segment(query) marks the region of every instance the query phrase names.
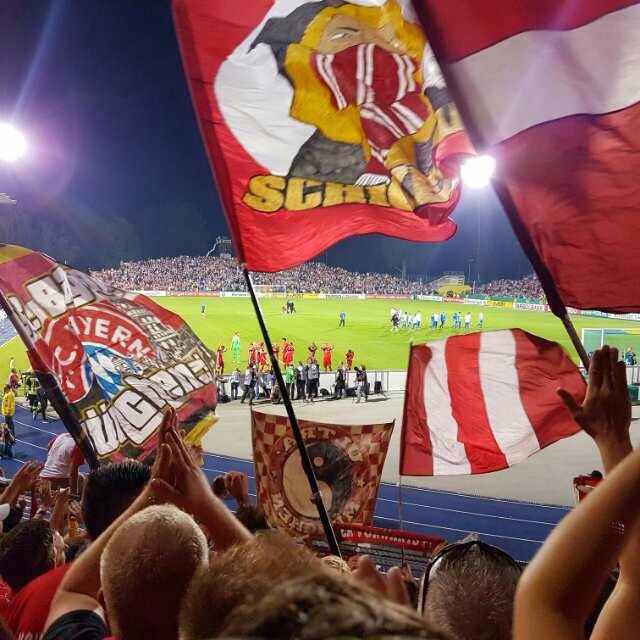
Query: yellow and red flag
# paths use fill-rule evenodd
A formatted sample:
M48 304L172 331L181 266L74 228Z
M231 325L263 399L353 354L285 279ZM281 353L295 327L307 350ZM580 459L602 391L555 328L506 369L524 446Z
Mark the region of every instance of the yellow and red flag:
M335 242L352 235L375 233L417 241L443 241L452 236L456 228L449 216L459 197L458 163L471 149L458 115L410 2L403 0L253 0L240 5L226 0L173 0L175 24L191 94L238 257L250 270L273 271L288 268L312 258Z

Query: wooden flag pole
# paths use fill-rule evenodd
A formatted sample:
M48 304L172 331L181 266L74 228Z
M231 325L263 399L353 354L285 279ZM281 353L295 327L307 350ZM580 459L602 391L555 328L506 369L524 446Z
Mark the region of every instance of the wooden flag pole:
M300 454L302 466L308 481L312 496L311 499L316 506L331 554L341 557L340 549L327 511L322 498L312 464L307 451L288 392L278 361L274 354L272 344L254 288L250 273L244 264L242 266L243 273L251 300L269 356L274 374L279 387L292 431Z
M52 372L44 372L44 366L42 371L35 371L38 380L45 391L52 405L58 414L63 424L82 452L89 466L92 470L98 466L98 460L94 449L77 419L74 415ZM40 360L31 337L25 329L13 308L0 292L0 306L4 309L29 353L38 361Z

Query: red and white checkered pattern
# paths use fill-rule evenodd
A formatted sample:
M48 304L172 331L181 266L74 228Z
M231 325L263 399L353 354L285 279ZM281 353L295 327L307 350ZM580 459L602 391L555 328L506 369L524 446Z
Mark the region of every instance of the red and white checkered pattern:
M371 524L379 484L393 428L395 422L363 425L341 425L299 420L299 426L306 443L325 441L330 442L342 452L349 461L352 480L351 490L340 513L332 515L335 522ZM254 412L252 414L252 437L257 493L269 524L295 537L312 536L322 532L319 518L300 513L287 497L287 487L284 483L283 469L288 457L298 451L286 416ZM295 477L296 490L306 486L307 479L301 471ZM289 487L292 480L288 477Z

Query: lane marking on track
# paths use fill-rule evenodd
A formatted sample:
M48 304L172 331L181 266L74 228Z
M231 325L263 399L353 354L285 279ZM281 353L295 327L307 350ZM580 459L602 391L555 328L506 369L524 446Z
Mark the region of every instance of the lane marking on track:
M546 525L553 527L557 526L558 522L548 522L521 518L474 512L456 509L423 504L402 501L401 506L422 508L461 514L486 518L491 518L523 523ZM398 504L398 500L389 499L378 497L378 501L385 502L389 502L394 504Z
M47 451L47 449L48 448L37 445L30 443L30 442L19 439L16 438L16 442L20 442L22 444L36 448L45 451Z
M508 540L513 540L538 544L542 544L545 540L535 540L505 535L501 535L481 532L476 530L452 528L438 525L434 525L426 523L421 523L405 520L403 520L402 523L421 527L453 531L466 534L473 533L483 536ZM395 522L399 522L398 519L390 518L382 516L374 516L375 518Z
M459 493L455 491L448 491L444 489L430 489L426 487L418 487L408 484L402 484L402 491L422 491L428 493L443 494L460 498L468 498L472 500L483 500L494 502L502 502L508 504L513 504L519 506L530 507L528 506L544 509L554 509L562 511L570 511L572 507L550 504L544 504L537 502L528 502L525 500L515 500L507 498L496 498L489 496L478 496L471 493ZM229 456L219 453L211 453L203 450L203 455L224 460L232 460L253 466L253 461L235 456ZM381 482L380 487L388 487L398 490L398 484L391 482Z
M57 436L61 434L49 431L48 430L37 427L34 425L30 425L21 421L17 420L14 420L16 423L28 428L34 429L41 432L46 433L53 436Z

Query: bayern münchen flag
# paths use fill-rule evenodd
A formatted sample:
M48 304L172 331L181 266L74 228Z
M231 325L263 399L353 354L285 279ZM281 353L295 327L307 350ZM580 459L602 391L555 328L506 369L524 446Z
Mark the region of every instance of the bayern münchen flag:
M411 348L404 412L400 464L400 475L440 475L473 474L495 471L518 463L555 441L575 434L579 429L556 394L557 387L564 387L578 402L584 398L586 386L580 373L560 345L518 329L513 329L456 336Z

